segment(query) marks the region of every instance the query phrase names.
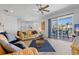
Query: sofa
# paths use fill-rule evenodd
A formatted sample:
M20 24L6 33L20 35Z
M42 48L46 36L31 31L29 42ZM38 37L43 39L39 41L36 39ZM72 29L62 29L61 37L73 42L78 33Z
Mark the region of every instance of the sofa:
M22 48L13 44L15 42L9 42L9 40L8 42L9 38L6 38L6 36L4 34L0 33L0 55L38 55L38 52L36 48L28 47ZM10 41L11 41L12 40L10 40Z
M79 36L76 36L73 41L71 45L72 56L73 55L79 55Z
M38 35L37 33L33 33L36 31L31 32L33 31L28 31L28 33L20 31L18 31L17 34L17 36L19 39L24 41L25 40L35 39Z

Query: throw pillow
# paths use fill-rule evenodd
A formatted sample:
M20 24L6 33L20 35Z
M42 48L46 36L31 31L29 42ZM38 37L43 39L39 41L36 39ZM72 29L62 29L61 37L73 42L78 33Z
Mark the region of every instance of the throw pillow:
M17 46L18 46L18 47L23 49L28 47L26 45L24 42L20 41L17 42L13 44Z
M26 49L25 48L22 44L18 43L14 44L14 45L22 49Z
M7 36L9 42L17 40L15 36L9 33L6 33L6 37Z
M0 43L6 51L10 53L13 52L20 50L22 49L18 47L4 40L0 39Z

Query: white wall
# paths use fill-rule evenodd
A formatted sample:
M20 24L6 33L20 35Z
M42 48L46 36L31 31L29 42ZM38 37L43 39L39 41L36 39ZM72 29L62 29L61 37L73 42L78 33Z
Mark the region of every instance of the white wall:
M22 31L26 31L30 28L28 27L32 27L32 29L37 30L38 30L39 26L39 21L30 21L18 20L18 25L20 30Z
M16 17L10 16L4 14L0 14L0 21L4 26L4 31L6 31L13 34L16 34L17 30L18 30L17 19Z
M44 33L47 38L48 36L48 19L44 18L46 17L42 17L39 19L40 25L41 27L41 21L45 21L45 29Z

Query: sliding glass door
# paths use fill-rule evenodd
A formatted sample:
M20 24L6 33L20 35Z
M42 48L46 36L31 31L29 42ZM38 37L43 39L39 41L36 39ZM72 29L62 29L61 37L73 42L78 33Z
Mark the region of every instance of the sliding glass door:
M58 31L59 33L58 32L59 38L70 38L72 35L72 17L68 17L66 18L62 18L58 19Z
M65 38L63 39L67 38L68 39L72 37L72 17L63 17L65 18L61 18L51 19L51 37L56 38L62 39Z

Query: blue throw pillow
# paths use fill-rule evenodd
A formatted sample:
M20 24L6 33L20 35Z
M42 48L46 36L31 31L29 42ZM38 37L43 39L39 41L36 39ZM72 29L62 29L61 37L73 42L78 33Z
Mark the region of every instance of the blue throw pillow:
M6 37L7 36L9 42L16 41L17 40L15 36L9 33L6 33Z

